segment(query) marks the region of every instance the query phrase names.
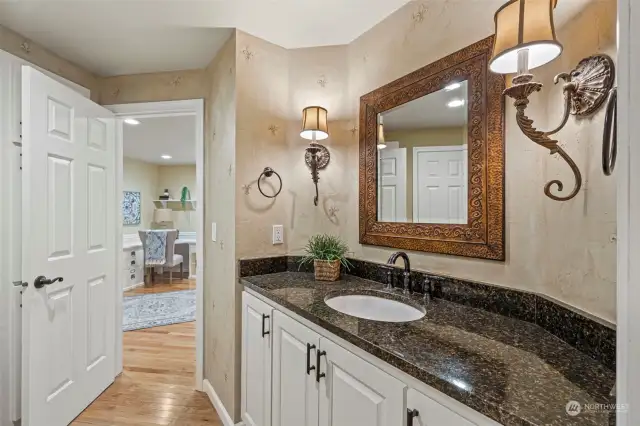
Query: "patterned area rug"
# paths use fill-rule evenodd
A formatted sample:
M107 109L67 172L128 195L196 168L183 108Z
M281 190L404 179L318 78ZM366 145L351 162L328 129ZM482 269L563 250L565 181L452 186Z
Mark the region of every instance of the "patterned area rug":
M128 331L153 327L193 321L195 320L196 306L196 290L185 290L181 291L131 296L124 297L123 308L124 313L123 324L123 330Z

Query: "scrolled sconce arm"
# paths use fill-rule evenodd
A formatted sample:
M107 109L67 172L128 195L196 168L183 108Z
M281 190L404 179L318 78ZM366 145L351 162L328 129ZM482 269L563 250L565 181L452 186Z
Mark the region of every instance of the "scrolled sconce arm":
M563 90L565 99L564 114L559 126L547 132L537 130L533 125L533 121L524 114L529 102L528 97L533 93L541 90L542 84L532 81L532 74L522 74L514 77L512 86L506 89L504 93L514 99L514 105L516 109L516 120L523 133L534 142L548 149L551 154L558 154L570 167L575 177L575 184L573 189L567 196L551 194L551 188L554 184L561 193L564 186L560 180L554 179L547 183L544 188L545 195L557 201L566 201L576 197L582 185L582 178L579 168L563 148L558 145L558 141L549 137L560 131L567 124L570 114L583 117L592 115L602 107L613 86L615 78L615 67L612 58L603 54L598 54L582 59L571 72L558 74L554 79L554 83L564 80Z
M562 129L567 124L571 108L571 99L576 90L576 85L572 83L569 74L564 73L558 75L554 80L556 84L561 79L567 81L564 85L563 90L565 98L565 105L563 118L559 126L550 131L544 132L537 129L533 126L533 120L526 115L525 111L529 103L528 97L534 92L541 90L542 84L530 80L534 77L530 74L519 75L513 79L513 86L506 89L504 93L513 98L516 109L516 121L519 127L526 136L534 142L543 147L548 149L552 155L557 153L570 167L575 177L575 184L573 190L566 196L551 194L551 186L556 185L558 191L563 192L564 184L559 180L555 179L548 182L544 188L545 195L557 201L566 201L576 197L582 185L582 179L580 171L576 164L563 148L558 145L559 141L549 137Z

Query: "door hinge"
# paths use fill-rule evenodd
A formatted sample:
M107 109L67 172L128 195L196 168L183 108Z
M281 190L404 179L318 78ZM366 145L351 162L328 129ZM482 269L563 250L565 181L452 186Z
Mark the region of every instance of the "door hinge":
M25 288L29 285L28 284L27 282L17 281L13 281L12 283L14 287L20 287ZM22 296L24 290L20 290L20 295ZM21 309L23 307L22 302L19 305Z

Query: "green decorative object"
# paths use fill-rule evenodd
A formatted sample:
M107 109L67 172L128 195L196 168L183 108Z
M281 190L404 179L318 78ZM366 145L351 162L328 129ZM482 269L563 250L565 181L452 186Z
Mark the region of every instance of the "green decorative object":
M191 199L191 197L190 190L186 186L182 188L181 195L181 199L182 208L185 209L186 207L186 201Z
M348 270L353 266L346 257L346 255L349 249L346 243L336 236L325 234L319 234L311 237L304 249L306 254L300 262L300 266L313 262L317 280L336 281L339 277L339 266L342 265Z

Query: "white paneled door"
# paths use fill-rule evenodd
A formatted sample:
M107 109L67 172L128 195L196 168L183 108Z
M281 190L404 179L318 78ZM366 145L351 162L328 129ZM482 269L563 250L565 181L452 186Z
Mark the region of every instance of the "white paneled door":
M28 284L23 294L22 379L22 426L63 426L68 424L114 381L116 254L116 221L117 203L115 191L115 125L112 113L32 68L24 66L22 72L23 173L23 278Z
M415 147L413 154L413 218L416 223L462 224L468 223L467 216L467 151L466 146L427 147Z
M407 186L406 155L406 148L386 148L379 151L379 188L378 221L385 222L406 222Z

